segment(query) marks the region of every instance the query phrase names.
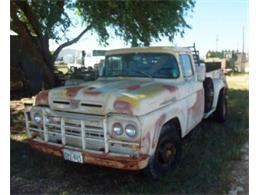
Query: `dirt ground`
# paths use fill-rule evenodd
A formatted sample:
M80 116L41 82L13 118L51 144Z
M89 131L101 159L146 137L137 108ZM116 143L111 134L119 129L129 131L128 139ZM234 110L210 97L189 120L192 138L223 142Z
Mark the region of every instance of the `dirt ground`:
M249 194L249 143L246 143L241 150L242 154L241 159L233 162L231 162L231 166L233 166L233 171L231 172L233 180L230 191L229 192L230 195L245 194Z

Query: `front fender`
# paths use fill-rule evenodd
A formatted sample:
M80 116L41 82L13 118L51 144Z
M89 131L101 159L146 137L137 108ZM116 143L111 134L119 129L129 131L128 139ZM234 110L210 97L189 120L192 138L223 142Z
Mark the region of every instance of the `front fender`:
M183 109L182 105L184 102L179 101L172 104L166 106L148 114L141 116L140 119L141 120L143 125L142 128L141 150L141 153L152 155L155 152L160 134L163 126L165 124L172 119L177 118L178 118L180 125L182 137L184 136L185 128L186 117L185 116L185 109Z

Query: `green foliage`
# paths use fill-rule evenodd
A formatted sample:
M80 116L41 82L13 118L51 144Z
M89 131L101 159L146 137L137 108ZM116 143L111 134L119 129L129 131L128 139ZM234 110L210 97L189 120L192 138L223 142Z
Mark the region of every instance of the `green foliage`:
M111 0L105 1L98 1L86 0L84 1L77 1L76 5L78 14L80 15L87 24L92 24L94 30L96 31L100 38L100 42L106 43L109 36L108 26L118 36L123 38L124 42L131 42L132 46L143 45L148 46L152 40L159 41L164 36L168 37L171 42L177 33L184 34L184 28L191 28L185 21L184 17L188 10L193 8L194 4L193 0L160 1L115 1Z
M59 32L65 33L67 29L71 25L71 21L66 12L65 13L65 8L72 3L68 0L64 1L58 0L45 0L41 1L37 0L28 0L26 1L15 1L18 8L17 16L27 27L30 34L35 36L42 37L47 37L50 39L60 40L63 35ZM16 26L13 20L11 22L11 29L17 32Z
M59 53L62 49L75 43L87 32L92 30L96 31L101 44L107 45L107 41L110 36L115 35L122 38L125 42L129 42L134 46L148 46L153 41L159 41L163 37L168 37L171 42L177 33L183 36L185 28L190 28L184 18L190 9L194 8L194 0L144 1L131 0L122 1L106 0L108 1L78 0L13 0L10 2L11 12L11 29L17 33L21 39L22 43L27 46L28 53L34 56L32 59L36 65L40 66L43 72L44 82L44 88L53 88L55 80L53 73L53 69L54 63ZM75 22L75 17L81 19L84 30L76 36L69 40L66 36L71 26L76 27ZM49 52L48 39L53 39L58 43L64 41L53 53Z
M70 18L67 12L70 10L75 13L75 16L80 17L83 24L87 26L91 25L93 30L98 34L100 43L106 44L111 32L112 32L117 36L121 37L127 42L131 42L133 46L142 45L149 45L152 40L159 41L164 36L168 37L171 42L177 33L179 33L183 36L185 28L190 28L183 17L194 7L194 0L157 1L116 1L112 0L104 1L99 1L87 0L81 1L63 0L28 0L26 1L14 1L18 8L17 15L20 20L25 23L31 35L41 37L45 37L59 41L66 35L66 31L72 26L73 18ZM11 22L11 29L19 33L13 19ZM110 26L112 31L107 30Z
M208 52L207 50L206 57L209 58L226 58L226 57L230 58L234 58L239 51L231 50L214 51L209 50Z

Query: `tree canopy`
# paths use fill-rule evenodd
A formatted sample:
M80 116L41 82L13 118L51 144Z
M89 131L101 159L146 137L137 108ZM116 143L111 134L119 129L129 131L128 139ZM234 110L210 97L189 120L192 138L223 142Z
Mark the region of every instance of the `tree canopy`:
M99 38L100 43L106 44L112 32L117 36L122 38L125 42L129 43L133 46L149 46L152 41L159 41L163 37L168 37L171 42L177 33L183 36L185 28L190 28L185 19L186 14L194 7L194 0L145 1L129 0L123 1L105 0L107 1L79 0L11 0L11 29L16 32L24 43L28 46L30 51L34 57L33 60L41 67L47 87L52 87L54 82L52 73L53 64L59 53L62 49L76 42L87 32L91 30L96 32ZM81 19L84 30L78 35L69 40L65 39L68 29L78 27L73 24L73 20L68 13L69 11L74 13L76 17ZM52 53L49 51L48 40L46 44L46 40L52 39L56 41L61 45ZM33 37L37 37L37 41L33 41Z
M177 33L183 35L184 29L189 27L184 18L184 16L187 10L193 7L194 2L190 0L160 1L94 1L88 0L90 1L78 1L76 5L79 14L87 24L91 24L96 31L103 42L106 41L109 36L107 29L107 27L111 27L115 34L123 38L126 42L130 42L133 46L144 45L148 46L152 40L158 41L162 37L168 37L171 42Z

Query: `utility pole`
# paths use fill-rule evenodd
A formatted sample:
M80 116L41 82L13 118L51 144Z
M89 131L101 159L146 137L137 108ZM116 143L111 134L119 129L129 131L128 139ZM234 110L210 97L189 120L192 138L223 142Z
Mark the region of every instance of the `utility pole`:
M242 45L241 60L241 67L240 68L241 72L245 72L244 61L244 26L243 24L242 31Z
M218 51L218 45L219 39L218 35L216 35L216 51Z

